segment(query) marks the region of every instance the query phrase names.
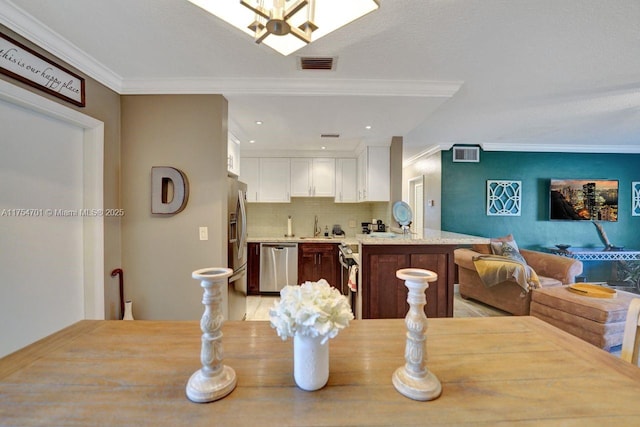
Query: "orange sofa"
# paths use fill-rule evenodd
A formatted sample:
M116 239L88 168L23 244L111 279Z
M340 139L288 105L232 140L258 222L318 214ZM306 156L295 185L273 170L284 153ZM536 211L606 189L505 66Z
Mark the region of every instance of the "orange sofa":
M474 249L462 248L454 250L454 258L458 273L459 292L462 297L476 300L514 315L530 315L531 291L527 292L513 280L508 280L489 287L485 286L477 272L473 261L474 257L492 253L490 245L485 248L478 248L483 245L476 245ZM583 272L583 266L580 261L570 258L543 252L521 249L520 253L530 267L537 273L540 283L540 287L546 287L559 286L575 282L575 277Z

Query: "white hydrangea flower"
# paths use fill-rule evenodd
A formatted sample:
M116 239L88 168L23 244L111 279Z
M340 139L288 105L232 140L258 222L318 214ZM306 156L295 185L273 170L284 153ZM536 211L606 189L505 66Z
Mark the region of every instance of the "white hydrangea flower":
M346 297L340 294L338 290L330 286L326 280L322 279L317 282L306 282L299 286L285 286L280 292L281 297L269 311L271 326L277 330L278 336L285 340L289 337L293 337L296 333L311 337L322 336L322 343L336 336L340 330L346 328L354 317Z

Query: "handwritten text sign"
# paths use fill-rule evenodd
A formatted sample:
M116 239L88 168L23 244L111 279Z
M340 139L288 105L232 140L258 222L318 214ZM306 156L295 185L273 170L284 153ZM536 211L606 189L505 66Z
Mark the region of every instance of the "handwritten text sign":
M85 107L85 83L84 79L69 71L55 64L41 55L0 32L0 72L81 107Z

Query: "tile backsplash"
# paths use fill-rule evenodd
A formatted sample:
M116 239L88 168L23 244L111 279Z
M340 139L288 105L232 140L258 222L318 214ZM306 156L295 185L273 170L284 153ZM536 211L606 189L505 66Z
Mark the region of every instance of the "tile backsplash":
M373 219L381 219L388 226L390 225L391 211L391 202L341 203L335 203L333 198L292 198L290 203L247 203L248 237L282 237L287 233L287 217L292 216L292 230L296 237L313 236L314 218L317 214L319 227L323 232L326 225L330 233L334 224L340 224L347 237L352 237L361 232L361 222L369 222ZM350 222L356 226L350 228Z

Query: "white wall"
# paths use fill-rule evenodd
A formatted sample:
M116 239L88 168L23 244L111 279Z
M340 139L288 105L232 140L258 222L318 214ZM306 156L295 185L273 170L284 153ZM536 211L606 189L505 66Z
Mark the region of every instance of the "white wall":
M424 216L424 227L437 230L441 229L441 212L442 190L442 170L441 153L439 151L425 155L416 159L410 164L403 167L403 193L405 202L409 200L409 181L420 176L424 177L424 194L423 198ZM428 202L433 200L433 205Z
M78 217L47 216L46 209L62 209L75 210L83 207L83 129L0 100L0 128L3 132L0 147L0 290L0 357L84 318L83 267L83 219ZM11 209L36 209L33 217L20 212L15 214Z

